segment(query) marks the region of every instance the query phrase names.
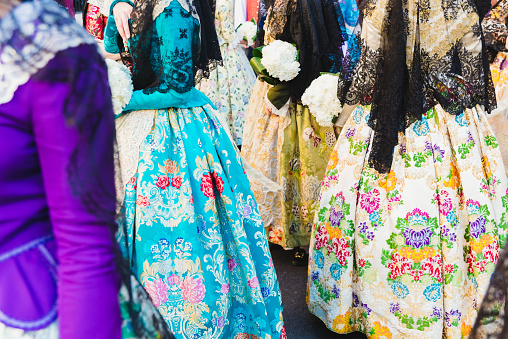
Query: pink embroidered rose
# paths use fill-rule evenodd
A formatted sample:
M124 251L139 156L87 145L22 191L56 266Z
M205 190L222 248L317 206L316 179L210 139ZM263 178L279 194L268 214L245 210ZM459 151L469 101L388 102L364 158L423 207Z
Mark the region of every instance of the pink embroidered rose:
M218 190L220 194L222 194L224 185L224 181L215 171L212 173L213 179Z
M180 176L177 176L173 177L171 184L174 187L178 189L180 189L180 188L182 184L182 178Z
M237 265L234 259L231 258L227 260L228 268L231 272Z
M366 193L361 195L360 205L366 212L370 214L377 210L379 207L380 200L379 195L379 193L377 189L376 189L371 192Z
M287 339L287 336L286 331L284 326L282 329L282 330L281 334L280 339Z
M178 285L180 278L179 276L173 273L173 274L168 277L167 280L170 286L171 285Z
M254 288L255 288L259 286L258 278L257 277L253 277L253 278L248 280L248 283L249 287Z
M423 275L424 274L423 270L412 270L410 273L410 274L413 278L415 282L418 282Z
M496 264L498 260L499 256L499 246L497 240L494 240L494 241L483 249L484 257L493 263Z
M157 178L156 184L160 189L164 189L168 187L170 183L168 177L164 175Z
M402 275L409 271L413 268L413 262L410 260L406 258L401 256L397 253L393 253L392 256L392 262L387 265L389 270L391 271L390 274L390 279L396 279L397 277Z
M201 179L201 190L206 197L210 198L214 198L215 196L213 189L213 184L212 179L210 173L206 173L208 174L204 174Z
M230 291L230 284L222 284L221 289L221 293L226 294L228 294Z
M315 236L315 243L314 248L317 250L327 245L330 239L328 234L324 225L320 225L317 232Z
M441 190L439 194L435 197L438 203L439 207L440 213L445 216L452 210L452 202L447 191Z
M439 281L437 282L442 282L442 259L440 254L438 254L434 256L426 259L422 261L422 268L425 272L426 273L435 278Z
M138 195L136 203L137 205L146 207L150 205L150 203L148 197L143 197L145 196Z
M474 272L474 268L476 261L476 260L472 253L469 253L469 254L466 259L466 261L468 265L468 271L469 273L473 273Z
M205 286L202 282L200 278L194 279L188 275L181 284L180 286L182 298L187 301L193 304L199 303L203 300L206 291Z
M130 186L131 184L134 190L137 188L136 184L136 180L137 180L135 176L131 177L131 178L128 183Z
M160 278L152 281L148 281L145 286L145 288L150 296L154 305L154 306L158 307L167 301L168 295L169 286Z

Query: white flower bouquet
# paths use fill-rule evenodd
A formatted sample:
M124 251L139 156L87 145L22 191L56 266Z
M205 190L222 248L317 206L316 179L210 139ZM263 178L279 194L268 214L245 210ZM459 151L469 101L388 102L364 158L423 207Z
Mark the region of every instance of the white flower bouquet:
M267 98L273 107L278 110L287 104L291 95L290 85L288 82L296 77L300 71L299 54L297 48L293 44L280 40L276 40L267 45L257 48L253 50L253 57L250 62L259 79L273 86L267 93Z
M289 81L295 78L298 74L300 70L298 51L293 44L280 40L276 40L271 43L263 47L262 50L261 64L265 67L269 75L281 81Z
M121 115L123 109L129 102L131 98L133 91L133 87L131 75L129 70L126 66L119 62L114 61L106 58L106 62L108 69L108 81L111 89L112 99L115 116Z
M338 117L342 110L343 106L337 96L339 77L333 74L325 73L319 77L312 81L311 85L307 88L301 98L302 104L308 106L310 113L315 117L318 124L325 127L331 127Z
M250 20L252 21L248 21L244 22L237 27L236 31L238 34L243 39L247 41L248 46L250 46L254 45L254 40L256 39L257 35L258 28L256 23L254 19Z

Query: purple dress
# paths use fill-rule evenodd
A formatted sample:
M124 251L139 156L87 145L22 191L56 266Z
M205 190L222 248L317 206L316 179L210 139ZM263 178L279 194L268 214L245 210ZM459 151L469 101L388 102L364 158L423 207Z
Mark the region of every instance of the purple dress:
M104 145L93 152L94 159L89 159L90 152L81 152L78 165L93 161L102 164L101 187L114 195L114 176L110 149L114 126L112 106L107 83L107 72L95 46L63 30L77 41L78 46L56 51L44 66L9 93L9 73L16 69L4 56L20 41L12 37L24 36L10 26L9 15L0 20L0 271L0 322L8 326L25 330L35 330L47 327L58 318L60 338L84 339L121 338L121 321L118 297L120 282L116 269L111 226L114 222L114 203L102 206L106 211L100 215L89 212L90 208L77 196L69 183L69 165L73 153L83 141L79 122L69 120L64 111L70 107L82 112L81 121L88 119L87 110L100 108L106 118L100 119L90 144ZM20 4L11 12L26 13L41 5L42 0ZM85 65L76 65L77 55L89 60ZM50 47L62 42L42 39ZM60 76L50 81L45 77L52 74ZM79 88L87 88L86 96ZM37 22L33 37L37 36ZM68 17L61 20L67 22L72 19Z

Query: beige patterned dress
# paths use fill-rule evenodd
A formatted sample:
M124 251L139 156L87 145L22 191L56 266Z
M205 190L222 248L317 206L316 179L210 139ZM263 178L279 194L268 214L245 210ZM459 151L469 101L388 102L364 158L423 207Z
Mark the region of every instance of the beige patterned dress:
M403 63L411 73L418 61L414 62L415 51L419 51L422 72L430 83L438 77L455 80L441 80L430 93L450 105L443 97L461 97L446 109L439 103L434 104L418 119L413 120L398 135L398 142L393 149L393 159L387 173L376 170L370 162L376 134L373 129L383 122L380 117L372 124L373 105L365 95L349 118L333 150L324 179L312 232L308 284L308 309L326 324L328 328L339 333L362 331L370 338L465 338L469 335L507 234L508 182L497 139L489 125L483 106L492 94L493 87L485 87L488 69L484 70L481 57L482 47L477 14L468 1L451 2L438 0L410 1L401 4L407 23L407 38ZM365 11L362 36L362 56L349 96L360 93L376 95L376 91L363 91L371 82L375 85L383 56L391 53L382 50L389 36L384 20L388 9L397 1L380 0L371 2ZM470 92L463 88L474 88L475 96L484 96L482 104L473 100ZM482 332L496 331L496 324L486 324ZM453 76L453 66L460 66L462 77ZM392 98L402 97L403 92L392 93Z
M309 245L311 227L322 178L337 135L333 127L323 127L318 124L307 108L302 105L300 101L291 103L286 114L282 116L270 113L265 104L265 96L271 86L257 79L249 104L243 136L242 155L250 165L271 180L282 186L282 192L272 199L258 202L260 209L271 212L273 219L265 225L270 242L278 244L286 248ZM278 20L274 19L274 13L284 12L283 8L294 1L278 1L269 12L265 26L265 45L274 40L275 34L283 28ZM253 187L255 196L263 196Z

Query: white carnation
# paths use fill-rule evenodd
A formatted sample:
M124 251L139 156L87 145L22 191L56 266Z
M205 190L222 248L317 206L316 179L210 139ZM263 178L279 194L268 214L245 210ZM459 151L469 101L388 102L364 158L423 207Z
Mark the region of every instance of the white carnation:
M330 74L324 74L314 80L304 93L301 99L302 100L302 104L308 106L310 113L315 117L318 124L325 127L329 127L333 126L332 120L339 115L342 109L342 105L337 97L338 83L338 77Z
M254 22L250 21L246 21L248 22L244 22L238 26L237 31L237 32L241 37L247 41L249 46L253 45L254 44L254 40L257 34L257 26Z
M287 42L279 40L275 40L262 49L262 54L261 63L267 70L270 76L277 78L282 81L289 81L295 78L298 74L300 70L300 63L296 61L298 52L295 46Z
M119 62L114 61L106 58L106 62L108 69L108 79L111 90L113 106L115 115L121 114L123 109L129 102L131 98L133 91L133 87L131 75L129 70L126 66Z

